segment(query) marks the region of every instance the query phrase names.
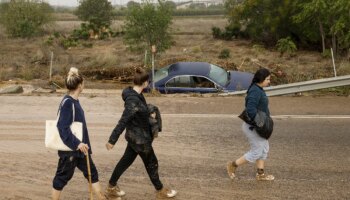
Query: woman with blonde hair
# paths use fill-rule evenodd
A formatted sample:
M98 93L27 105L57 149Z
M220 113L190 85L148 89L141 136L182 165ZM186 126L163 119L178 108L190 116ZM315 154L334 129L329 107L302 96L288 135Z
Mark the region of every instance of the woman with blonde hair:
M60 136L64 144L69 147L72 151L58 151L59 160L55 176L53 180L52 199L54 200L58 200L64 187L73 176L76 167L82 172L86 179L88 179L88 168L86 160L86 156L89 156L90 161L91 175L92 189L97 195L99 200L105 200L105 195L101 192L101 188L99 182L97 170L91 157L92 152L86 123L84 113L78 98L84 87L83 77L78 73L78 69L74 68L71 68L65 81L65 84L68 90L68 94L64 96L59 107L60 112L57 124ZM70 126L74 120L83 124L83 137L81 141L73 135Z

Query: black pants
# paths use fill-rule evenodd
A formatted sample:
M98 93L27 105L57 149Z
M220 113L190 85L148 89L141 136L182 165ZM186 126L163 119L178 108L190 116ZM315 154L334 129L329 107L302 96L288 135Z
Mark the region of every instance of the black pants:
M82 171L85 178L88 179L88 170L87 166L86 157L85 156L81 158L82 157L67 156L63 156L65 157L60 157L57 169L56 174L53 180L53 188L57 190L62 190L64 187L73 176L76 167ZM91 158L91 155L89 154L90 163L91 175L91 182L94 183L98 182L98 173L96 168Z
M160 190L164 187L163 186L159 178L158 169L158 161L154 152L153 147L149 144L145 145L141 145L129 144L129 142L123 156L118 163L115 168L109 181L110 185L114 186L116 185L119 178L134 161L138 155L140 156L144 164L148 174L156 190Z

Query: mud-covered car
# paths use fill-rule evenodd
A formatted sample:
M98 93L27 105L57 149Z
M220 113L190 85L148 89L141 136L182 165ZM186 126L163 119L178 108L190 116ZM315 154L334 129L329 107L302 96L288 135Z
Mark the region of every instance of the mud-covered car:
M154 78L151 77L149 87L145 92L149 91L152 86L153 80L155 84L155 89L162 93L206 93L227 92L231 92L235 91L244 90L248 88L253 78L253 74L245 72L235 71L226 71L220 67L209 63L203 62L180 62L155 70Z

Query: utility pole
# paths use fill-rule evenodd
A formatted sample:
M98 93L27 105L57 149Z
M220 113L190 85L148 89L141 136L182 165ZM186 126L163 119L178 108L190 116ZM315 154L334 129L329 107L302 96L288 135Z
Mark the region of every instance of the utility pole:
M154 72L154 61L156 50L156 46L154 45L153 44L151 48L152 52L152 88L154 91L155 87L155 83L154 79L155 81Z

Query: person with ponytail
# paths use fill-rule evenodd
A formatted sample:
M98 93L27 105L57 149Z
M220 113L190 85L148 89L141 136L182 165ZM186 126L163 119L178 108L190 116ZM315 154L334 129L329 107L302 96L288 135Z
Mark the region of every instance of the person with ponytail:
M158 169L158 161L152 146L153 139L149 119L150 115L147 104L142 92L149 84L149 74L139 67L134 74L133 84L134 83L133 87L128 87L123 90L122 94L122 98L124 102L124 110L118 123L112 132L106 145L107 150L111 150L113 148L122 132L126 129L125 138L128 142L124 154L115 167L109 181L109 185L106 190L107 197L117 197L124 196L125 192L118 187L117 183L120 177L131 165L139 154L143 162L150 179L157 192L157 197L164 198L169 198L174 197L177 193L176 191L163 187L163 185L159 178Z
M230 178L234 179L236 174L235 173L237 168L242 165L249 162L252 163L256 163L257 171L256 175L256 179L260 181L270 181L274 180L274 176L266 174L264 168L265 161L267 157L269 150L269 143L267 139L260 137L252 125L243 122L242 129L248 140L250 145L250 150L242 156L236 160L228 162L227 167L227 171ZM262 68L257 70L252 81L251 85L247 91L246 102L246 110L250 118L253 120L258 110L264 111L267 115L270 115L268 104L268 98L263 88L270 84L270 73L266 68Z
M82 91L84 86L83 81L83 77L78 73L78 69L74 68L71 68L65 81L65 84L68 90L68 94L64 96L59 107L60 113L57 125L61 139L65 145L69 147L73 151L58 151L59 160L55 176L53 180L52 199L57 200L60 198L61 192L70 179L72 178L76 167L83 172L84 177L88 180L88 168L85 156L89 156L90 161L91 175L92 189L97 195L99 200L104 200L106 199L105 195L101 192L101 188L99 182L97 170L91 157L92 152L86 123L83 109L82 108L78 99L80 94ZM73 121L81 122L83 125L83 137L81 141L72 134L70 127Z

